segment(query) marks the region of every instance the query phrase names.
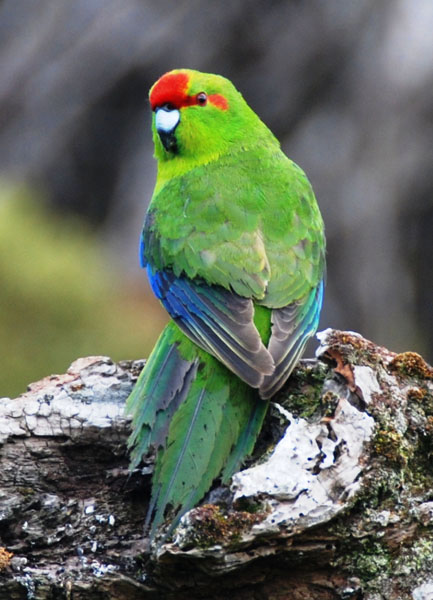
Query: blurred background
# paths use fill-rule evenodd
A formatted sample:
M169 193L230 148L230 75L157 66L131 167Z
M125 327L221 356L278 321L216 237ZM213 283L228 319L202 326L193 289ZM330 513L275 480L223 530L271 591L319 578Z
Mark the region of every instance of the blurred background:
M328 284L320 327L351 329L395 351L414 350L433 361L433 2L429 0L310 0L249 0L227 3L180 0L2 0L0 10L0 396L19 394L30 381L64 370L78 356L101 353L119 359L146 357L167 317L150 292L138 263L137 246L145 210L153 188L155 175L147 100L148 87L164 72L179 66L227 75L280 140L286 153L306 170L316 192L326 224L328 244Z

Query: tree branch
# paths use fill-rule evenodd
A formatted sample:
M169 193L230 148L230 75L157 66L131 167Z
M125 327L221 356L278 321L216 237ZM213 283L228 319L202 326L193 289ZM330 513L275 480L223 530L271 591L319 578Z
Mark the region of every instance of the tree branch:
M321 333L317 360L301 362L284 391L275 398L256 449L246 469L234 476L230 488L214 487L202 505L186 514L172 540L150 547L142 527L149 497L152 457L138 470L129 474L126 444L130 423L124 415L124 404L144 361L116 363L102 356L76 360L65 375L53 376L31 385L28 392L16 399L0 401L0 537L0 598L74 599L197 598L279 598L427 600L433 589L433 492L433 370L415 353L394 354L352 333L327 330Z

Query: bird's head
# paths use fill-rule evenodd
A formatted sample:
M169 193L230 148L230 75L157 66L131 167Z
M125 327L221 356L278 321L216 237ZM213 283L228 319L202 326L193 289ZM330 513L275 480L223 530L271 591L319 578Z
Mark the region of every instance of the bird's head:
M156 158L160 161L182 162L191 166L211 161L236 149L251 147L263 141L275 143L275 138L248 105L230 81L221 76L185 69L171 71L162 76L151 88L149 97L153 115L153 127Z

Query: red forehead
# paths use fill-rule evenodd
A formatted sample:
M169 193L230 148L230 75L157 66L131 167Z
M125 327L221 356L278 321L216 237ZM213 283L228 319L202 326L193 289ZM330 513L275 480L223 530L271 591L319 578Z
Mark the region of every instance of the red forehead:
M168 73L164 75L156 82L151 91L150 96L150 102L152 110L159 106L169 103L178 109L184 107L198 104L196 97L188 95L187 91L189 84L189 78L188 74L180 72L181 73ZM207 98L213 105L223 110L228 110L228 103L226 98L219 94L212 94Z
M188 97L186 91L188 87L189 78L186 73L168 73L160 78L153 87L150 96L150 103L153 111L157 107L169 102L177 108L185 105L185 101Z

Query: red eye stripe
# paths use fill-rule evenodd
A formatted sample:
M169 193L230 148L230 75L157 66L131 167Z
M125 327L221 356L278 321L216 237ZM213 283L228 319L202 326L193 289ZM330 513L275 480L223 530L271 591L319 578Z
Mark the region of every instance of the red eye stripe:
M227 110L229 106L227 99L223 96L219 94L213 94L209 96L208 95L208 99L210 103L211 103L218 108L222 110Z
M152 110L165 104L169 104L178 109L188 106L200 105L196 95L190 96L186 93L190 79L186 73L168 73L160 78L155 84L151 90L150 97L150 102ZM208 97L208 101L219 109L224 110L228 110L228 103L225 97L219 94L213 94Z

